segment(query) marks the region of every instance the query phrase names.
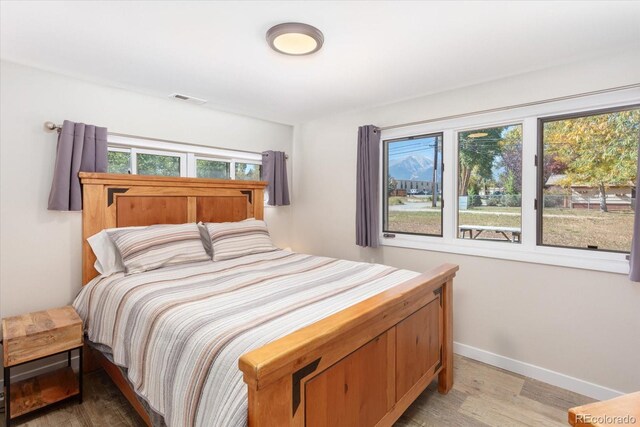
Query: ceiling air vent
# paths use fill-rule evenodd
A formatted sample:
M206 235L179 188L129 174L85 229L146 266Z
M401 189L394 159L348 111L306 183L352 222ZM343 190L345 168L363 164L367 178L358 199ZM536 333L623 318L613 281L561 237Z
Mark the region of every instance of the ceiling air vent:
M205 104L207 101L203 99L198 98L185 95L183 94L176 93L169 95L172 98L190 103L194 104L199 105Z

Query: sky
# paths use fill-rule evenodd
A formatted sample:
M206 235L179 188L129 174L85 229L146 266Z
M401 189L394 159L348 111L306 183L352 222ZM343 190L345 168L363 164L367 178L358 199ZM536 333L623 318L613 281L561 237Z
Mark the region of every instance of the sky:
M441 139L439 135L437 136L431 136L423 138L418 138L394 142L390 142L388 145L389 160L390 162L408 157L412 155L418 155L428 157L433 163L434 146L437 139Z

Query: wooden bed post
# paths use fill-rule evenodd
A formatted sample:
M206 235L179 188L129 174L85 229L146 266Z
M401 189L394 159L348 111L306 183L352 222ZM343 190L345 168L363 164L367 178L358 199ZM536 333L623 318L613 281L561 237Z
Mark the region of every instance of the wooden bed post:
M259 390L257 386L248 386L248 425L252 427L266 427L279 425L283 426L290 425L304 426L304 420L301 416L303 411L298 411L297 417L292 414L291 402L289 398L283 400L282 396L292 396L292 384L291 377L284 377L279 380Z
M443 338L442 343L443 347L442 356L442 369L438 376L438 391L442 394L447 394L451 389L453 385L453 289L453 282L451 278L443 286L442 294L443 302L443 315L444 319L443 328Z

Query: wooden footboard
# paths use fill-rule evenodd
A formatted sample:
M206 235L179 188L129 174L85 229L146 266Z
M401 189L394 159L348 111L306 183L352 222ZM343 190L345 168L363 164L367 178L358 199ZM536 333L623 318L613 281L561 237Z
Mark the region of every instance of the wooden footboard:
M458 266L446 264L242 356L239 362L249 394L249 427L279 426L391 426L437 375L439 393L447 393L453 385L452 284Z

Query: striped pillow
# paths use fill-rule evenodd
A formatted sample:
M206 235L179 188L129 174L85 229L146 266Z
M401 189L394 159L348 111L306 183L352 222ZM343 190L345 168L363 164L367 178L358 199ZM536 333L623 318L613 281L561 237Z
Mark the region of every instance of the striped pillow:
M174 225L157 225L136 229L129 229L117 230L109 233L121 256L127 274L137 273L172 265L210 260L210 256L205 251L197 224L193 223Z
M206 224L212 244L213 254L213 261L219 261L231 259L247 255L278 250L272 244L267 227L264 221L252 219L238 222L218 223L208 223Z

